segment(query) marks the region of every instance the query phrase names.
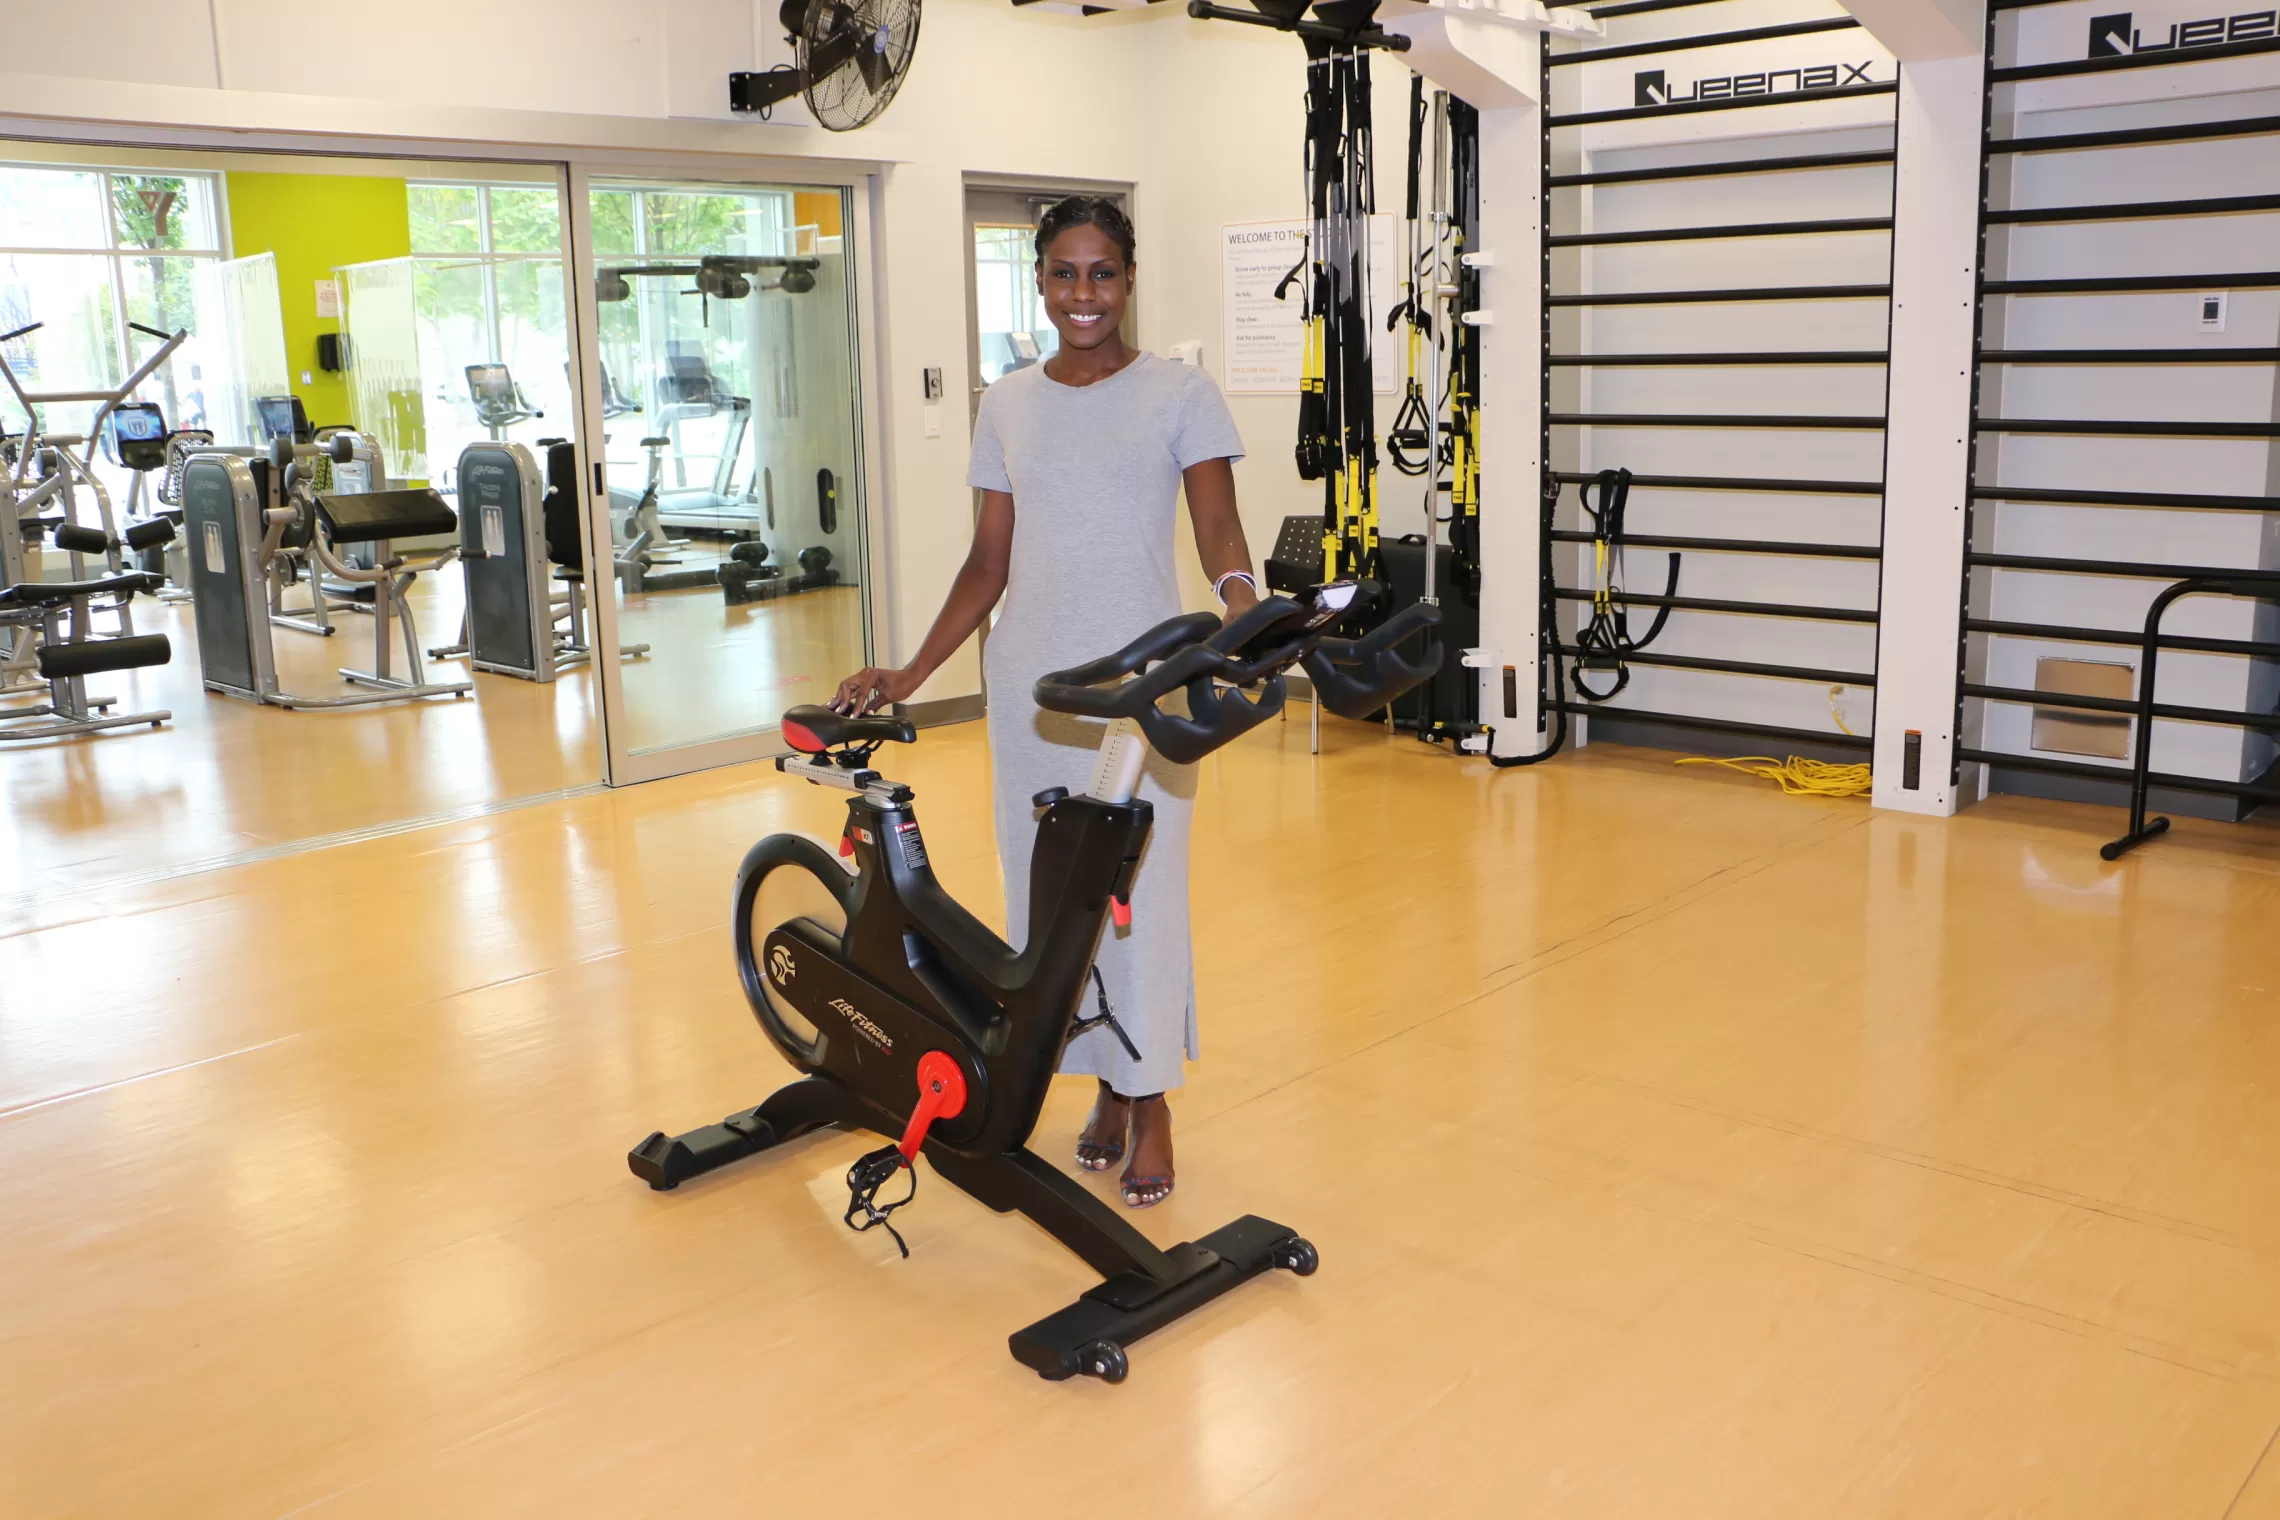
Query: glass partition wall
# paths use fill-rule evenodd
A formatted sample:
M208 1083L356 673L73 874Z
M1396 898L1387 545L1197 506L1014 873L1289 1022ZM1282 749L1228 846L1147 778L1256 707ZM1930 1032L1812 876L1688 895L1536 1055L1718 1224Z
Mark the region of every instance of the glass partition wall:
M594 177L584 185L593 266L581 299L590 299L597 361L589 381L616 584L615 641L630 651L616 663L611 741L614 780L776 752L782 711L819 700L868 659L868 567L855 288L846 190L838 186L737 185Z
M112 551L165 579L97 633L165 633L167 661L93 677L88 695L123 711L163 713L157 726L0 745L7 796L86 795L91 806L36 816L0 807L0 840L29 874L158 868L453 816L607 781L620 784L777 753L782 711L820 698L870 656L864 460L875 439L860 401L857 183L694 183L668 175L594 177L575 165L4 142L0 156L0 353L33 402L32 417L0 386L0 459L35 462L10 477L21 552L0 557L0 577L66 581L105 564L58 544L57 528L178 528L172 544ZM424 559L391 606L413 616L427 693L313 710L374 689L376 598L307 551L271 552L254 533L242 578L245 629L214 638L198 593L200 558L231 553L194 528L160 454L101 438L81 450L93 481L70 505L41 489L27 423L49 438L86 431L97 406L41 394L103 391L130 376L161 344L136 326L182 336L133 395L138 427L179 445L256 455L284 428L307 450L336 430L355 436L341 469L314 460L257 488L319 495L359 490L435 491L461 525L389 540ZM532 558L531 618L554 617L555 666L537 676L496 669L469 648L470 585L493 546L468 530L458 471L465 450L502 444L528 451L539 513L569 504ZM16 633L0 632L0 727L28 728L48 691ZM265 650L277 690L248 696L215 679L208 655L251 640ZM370 573L375 545L341 542L339 562ZM404 627L391 623L391 661L403 675Z
M606 776L597 672L569 657L524 675L486 667L466 646L470 562L420 494L432 488L455 516L460 452L502 436L543 456L542 436L579 439L562 166L12 142L0 147L0 355L23 392L0 386L0 445L14 541L0 558L0 581L74 581L134 567L162 578L137 588L123 615L101 607L86 635L164 635L161 658L85 677L88 700L157 721L95 733L44 733L38 645L82 631L0 629L0 813L0 843L25 883L95 884L122 871L191 869L285 846L450 818L600 783ZM246 531L232 485L192 503L172 460L207 449L236 465L267 526L293 519L275 543ZM373 580L381 546L340 524L380 520L378 503L324 505L355 493L394 490L421 508L386 545L398 571L383 622ZM528 397L530 416L493 429L479 408L470 373L500 371ZM532 621L563 612L569 588L548 548L535 562ZM109 391L155 359L115 424L82 442L101 404L71 397ZM289 472L248 467L284 431L305 451ZM367 677L423 677L428 690L398 693ZM584 560L573 510L568 557ZM306 546L320 533L333 561Z

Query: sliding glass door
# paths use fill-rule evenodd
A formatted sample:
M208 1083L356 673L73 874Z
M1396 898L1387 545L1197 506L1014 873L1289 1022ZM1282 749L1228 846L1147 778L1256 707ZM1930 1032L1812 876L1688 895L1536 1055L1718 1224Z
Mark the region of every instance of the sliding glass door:
M594 551L591 587L610 659L603 662L612 780L621 783L781 752L778 724L786 708L826 699L839 680L869 661L872 594L865 466L870 426L863 400L857 206L848 186L775 182L726 183L594 172L574 174L577 313L588 361L583 381L589 455L586 485Z

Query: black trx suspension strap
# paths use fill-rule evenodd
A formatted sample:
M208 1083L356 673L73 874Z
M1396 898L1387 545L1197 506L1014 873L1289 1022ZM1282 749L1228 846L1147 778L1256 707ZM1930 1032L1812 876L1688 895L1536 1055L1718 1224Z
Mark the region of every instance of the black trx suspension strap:
M1396 332L1406 325L1403 399L1387 435L1387 454L1395 469L1405 476L1422 477L1436 465L1431 457L1431 419L1420 375L1420 358L1429 339L1436 295L1428 289L1431 273L1421 192L1426 111L1423 75L1413 73L1409 102L1405 210L1406 295L1387 317L1387 332Z
M1375 209L1368 49L1307 35L1306 168L1309 229L1302 271L1293 271L1305 291L1306 342L1296 457L1301 478L1324 481L1325 574L1333 578L1381 575L1377 549L1375 407L1370 304L1368 219Z
M1481 329L1457 321L1449 330L1450 539L1455 577L1468 591L1479 586L1479 399L1481 366ZM1462 255L1479 249L1479 121L1477 109L1453 95L1448 102L1452 207L1457 230L1456 312L1477 311L1481 304L1480 271L1462 262Z
M1593 534L1593 597L1590 620L1578 630L1574 689L1589 702L1607 702L1626 687L1631 674L1626 657L1649 646L1662 630L1671 610L1666 600L1643 637L1632 639L1627 626L1627 608L1620 596L1625 551L1625 516L1632 473L1627 469L1602 470L1595 481L1579 486L1579 497ZM1680 555L1671 553L1664 598L1675 597L1680 571ZM1613 673L1613 684L1604 690L1594 690L1585 680L1586 672Z

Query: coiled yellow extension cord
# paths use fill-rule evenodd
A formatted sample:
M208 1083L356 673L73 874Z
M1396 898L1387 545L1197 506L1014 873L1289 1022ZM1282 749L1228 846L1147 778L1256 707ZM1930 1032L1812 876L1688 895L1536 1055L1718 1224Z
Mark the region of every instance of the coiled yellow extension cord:
M1777 782L1785 794L1832 797L1866 796L1871 790L1871 766L1866 763L1836 764L1795 756L1780 761L1766 755L1734 758L1685 757L1675 764L1708 764L1732 769Z
M1686 757L1676 764L1713 764L1778 782L1785 794L1836 797L1866 796L1871 792L1871 765L1867 763L1834 764L1792 756L1781 762L1764 756L1730 758ZM1849 736L1853 733L1838 703L1845 687L1837 685L1829 687L1830 714L1838 729Z

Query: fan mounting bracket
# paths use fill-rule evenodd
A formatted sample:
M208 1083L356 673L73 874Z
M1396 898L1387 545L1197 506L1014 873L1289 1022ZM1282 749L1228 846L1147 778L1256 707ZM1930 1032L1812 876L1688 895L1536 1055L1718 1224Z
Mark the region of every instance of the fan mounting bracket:
M732 111L747 113L767 110L800 94L807 84L806 73L796 68L778 68L765 71L736 71L729 74L729 103Z

